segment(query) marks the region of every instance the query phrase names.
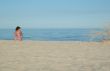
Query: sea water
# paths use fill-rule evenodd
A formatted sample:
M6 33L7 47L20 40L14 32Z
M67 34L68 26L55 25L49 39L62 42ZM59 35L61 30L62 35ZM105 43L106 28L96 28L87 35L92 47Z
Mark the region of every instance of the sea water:
M90 36L96 32L98 32L102 30L100 29L22 29L23 35L23 40L30 40L45 41L98 41L102 39L102 37L101 36L97 36L94 38L93 38ZM0 40L14 40L14 34L15 30L13 29L0 29Z

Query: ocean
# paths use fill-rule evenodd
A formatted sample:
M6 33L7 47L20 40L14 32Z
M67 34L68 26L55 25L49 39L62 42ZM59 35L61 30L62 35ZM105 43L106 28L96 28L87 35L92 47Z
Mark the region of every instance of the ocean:
M22 29L23 35L23 40L29 40L44 41L100 41L101 40L103 36L97 36L94 38L93 38L90 36L96 32L99 32L103 30L99 29ZM14 34L15 30L13 29L0 29L0 40L14 40Z

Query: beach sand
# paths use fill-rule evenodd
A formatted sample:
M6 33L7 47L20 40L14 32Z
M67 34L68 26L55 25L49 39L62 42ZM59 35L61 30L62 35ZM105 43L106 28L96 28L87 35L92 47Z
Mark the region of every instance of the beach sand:
M84 42L66 41L28 41L30 40L24 41L20 41L22 42L15 41L1 40L0 43L0 71L110 71L110 42Z

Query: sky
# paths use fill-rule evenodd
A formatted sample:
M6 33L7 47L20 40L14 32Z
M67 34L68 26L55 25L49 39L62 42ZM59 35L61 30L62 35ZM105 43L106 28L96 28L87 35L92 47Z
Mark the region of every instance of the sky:
M108 22L110 22L110 0L0 0L0 28L15 28L17 26L21 26L23 28L100 28Z

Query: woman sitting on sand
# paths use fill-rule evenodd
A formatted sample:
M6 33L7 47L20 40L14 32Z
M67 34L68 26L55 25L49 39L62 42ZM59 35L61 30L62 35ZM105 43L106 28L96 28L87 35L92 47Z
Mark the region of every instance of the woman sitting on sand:
M22 35L23 37L21 29L18 25L15 30L15 40L17 40L21 41L22 39Z

